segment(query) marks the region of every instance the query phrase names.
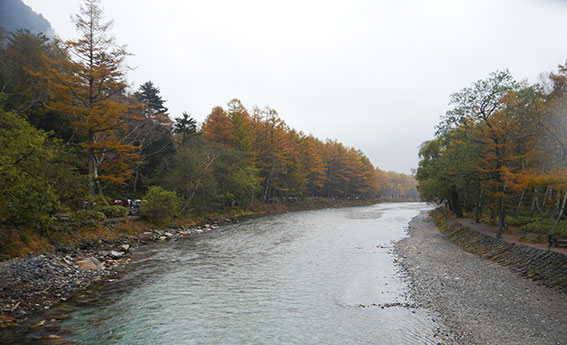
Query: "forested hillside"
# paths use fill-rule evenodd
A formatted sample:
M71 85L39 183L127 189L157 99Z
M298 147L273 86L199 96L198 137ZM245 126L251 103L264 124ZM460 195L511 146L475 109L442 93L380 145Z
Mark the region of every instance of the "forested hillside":
M460 217L465 212L474 212L477 221L486 216L490 222L498 222L500 230L499 237L506 226L523 226L524 230L546 233L567 232L567 223L563 220L567 197L567 67L562 65L539 85L515 81L508 71L498 71L451 96L452 108L441 119L434 139L423 144L419 154L421 159L417 173L420 195L427 200L446 201L451 209Z
M79 36L74 40L49 39L26 31L13 32L2 37L0 55L0 223L7 225L25 225L45 231L54 223L54 215L67 214L82 220L93 220L124 214L121 210L108 206L118 199L147 199L146 215L155 214L161 204L164 218L226 209L234 206L282 201L308 197L355 199L383 197L389 199L417 198L414 176L378 170L361 151L334 140L322 140L289 127L272 107L247 109L238 99L229 100L227 107L215 106L201 126L187 112L172 120L158 86L149 80L134 90L126 78L128 52L112 38L112 22L106 22L97 1L86 0L79 15L72 17Z
M5 33L14 32L18 30L27 30L35 34L43 34L49 37L53 36L54 32L49 22L42 16L34 12L30 7L26 5L20 0L0 0L0 33Z

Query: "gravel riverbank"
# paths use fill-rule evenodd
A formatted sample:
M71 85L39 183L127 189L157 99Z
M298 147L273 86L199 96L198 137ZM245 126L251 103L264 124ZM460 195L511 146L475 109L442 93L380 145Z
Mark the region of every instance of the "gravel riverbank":
M521 277L509 269L470 253L445 239L426 212L422 213L411 221L409 229L410 237L399 242L396 246L396 252L400 259L399 263L410 279L413 297L418 304L441 314L445 323L455 334L455 343L468 345L539 344L567 344L567 294L539 285L535 282Z
M15 326L32 317L48 310L55 304L85 290L91 283L112 277L118 268L128 262L130 251L139 246L153 242L158 242L172 240L185 236L204 233L219 226L206 224L204 226L191 228L151 229L137 236L128 236L116 241L101 240L97 241L84 241L74 246L64 248L41 255L13 259L0 263L0 328ZM223 222L232 222L232 219L224 219Z

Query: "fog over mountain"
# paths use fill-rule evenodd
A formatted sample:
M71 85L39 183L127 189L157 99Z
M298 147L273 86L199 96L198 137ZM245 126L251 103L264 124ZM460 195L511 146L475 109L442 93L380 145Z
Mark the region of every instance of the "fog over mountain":
M26 29L35 34L42 33L49 37L53 36L54 32L50 24L42 15L35 12L28 6L24 4L21 0L0 0L0 28L5 32L14 32L20 29Z

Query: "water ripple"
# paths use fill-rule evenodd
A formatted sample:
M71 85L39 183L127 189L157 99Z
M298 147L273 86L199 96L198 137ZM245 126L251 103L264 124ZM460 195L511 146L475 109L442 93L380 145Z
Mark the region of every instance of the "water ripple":
M63 326L71 335L70 340L85 344L385 344L436 344L435 333L437 326L432 315L425 310L417 309L407 297L407 287L397 276L392 256L386 245L405 236L404 226L426 205L404 204L388 204L361 208L302 212L261 218L225 227L204 235L180 240L174 243L157 244L136 253L129 271L118 280L115 286L121 286L120 293L111 293L117 289L103 291L99 306L78 309Z

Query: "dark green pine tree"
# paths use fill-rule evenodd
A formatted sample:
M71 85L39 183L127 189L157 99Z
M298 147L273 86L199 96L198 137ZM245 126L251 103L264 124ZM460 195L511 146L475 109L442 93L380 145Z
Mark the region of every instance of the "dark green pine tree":
M154 85L152 81L148 81L139 87L137 94L139 101L145 103L150 113L149 115L162 114L167 114L168 108L164 106L165 100L161 97L160 93L160 89Z
M189 137L197 132L197 123L195 119L190 116L187 112L182 112L182 118L175 118L174 132L182 135L182 142L185 143Z

